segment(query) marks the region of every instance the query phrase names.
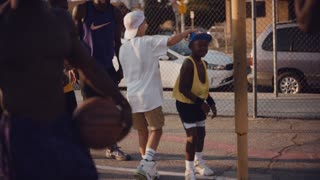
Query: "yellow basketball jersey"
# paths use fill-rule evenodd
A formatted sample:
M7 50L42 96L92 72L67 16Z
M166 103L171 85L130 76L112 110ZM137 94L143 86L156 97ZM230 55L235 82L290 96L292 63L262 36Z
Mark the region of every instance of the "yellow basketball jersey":
M209 87L207 70L205 68L205 83L202 83L199 78L198 71L195 63L192 57L191 56L186 59L190 60L193 63L194 67L193 77L193 81L191 91L194 94L198 97L205 100L208 96L209 92ZM176 81L173 91L173 97L177 100L181 102L190 104L194 104L194 102L182 94L179 89L180 81L180 75L179 75ZM203 67L207 68L206 67L206 63L202 60L200 61L203 63Z

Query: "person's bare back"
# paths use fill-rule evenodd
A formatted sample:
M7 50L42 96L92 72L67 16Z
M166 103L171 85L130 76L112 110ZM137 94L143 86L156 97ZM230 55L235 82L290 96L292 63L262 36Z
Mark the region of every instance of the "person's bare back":
M93 162L88 150L84 147L70 114L66 112L62 84L62 72L64 60L79 71L81 78L102 97L111 97L114 102L121 107L122 120L121 124L124 128L123 134L128 133L131 126L131 108L107 74L101 69L97 65L78 38L74 24L70 15L67 11L60 9L50 9L43 0L19 0L18 6L11 6L13 9L0 14L0 88L4 96L2 101L4 109L10 113L0 113L0 136L4 137L4 130L10 122L9 137L9 143L0 141L0 154L6 150L2 147L10 147L7 153L10 159L5 156L0 158L10 162L9 175L11 179L25 179L42 180L44 176L48 180L62 179L97 180L98 176Z
M126 115L130 109L129 105L106 73L97 67L90 55L81 44L71 17L66 11L57 9L52 10L41 5L35 6L20 8L0 22L0 89L2 89L4 96L4 103L5 107L10 113L35 119L49 119L54 118L65 111L63 91L61 87L62 83L62 76L63 60L66 59L70 65L78 69L81 76L95 91L103 96L111 96L115 102L124 106L126 110Z

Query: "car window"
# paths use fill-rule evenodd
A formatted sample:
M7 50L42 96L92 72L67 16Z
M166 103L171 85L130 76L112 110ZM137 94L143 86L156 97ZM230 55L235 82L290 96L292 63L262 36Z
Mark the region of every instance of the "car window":
M296 52L320 52L320 33L313 33L315 34L306 33L302 32L299 28L294 28L295 36L293 44L293 51Z
M280 51L291 51L292 49L292 38L293 32L292 28L283 28L277 30L277 50ZM264 41L262 45L262 48L267 51L273 51L273 32L271 31L270 33Z
M293 52L320 52L320 33L312 34L305 33L301 31L298 27L290 27L288 28L282 28L277 30L277 47L278 51L282 51L284 52L288 51ZM262 48L267 51L273 51L273 34L271 31L270 33L264 41L262 45Z
M185 56L189 56L191 55L191 51L188 46L189 43L186 41L184 40L180 42L173 46L169 47L172 50L180 54L181 55Z

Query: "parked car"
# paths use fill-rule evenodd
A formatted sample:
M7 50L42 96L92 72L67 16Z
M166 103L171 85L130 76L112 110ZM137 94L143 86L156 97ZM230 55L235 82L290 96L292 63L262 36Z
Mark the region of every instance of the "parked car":
M300 93L308 87L311 88L316 88L320 87L320 33L312 34L308 34L301 31L296 23L291 22L277 24L277 64L278 76L277 80L279 93L292 94ZM273 86L273 32L271 24L260 35L257 40L257 85L271 87ZM252 84L253 79L253 75L251 72L247 77L249 84ZM250 61L251 71L253 68L252 53L251 54Z
M178 76L183 62L187 57L191 55L191 51L188 47L188 41L183 41L178 44L169 48L166 54L160 57L159 63L161 75L162 80L163 88L167 88L169 89L173 88L176 80ZM208 70L209 84L209 88L213 89L227 85L233 82L233 62L231 58L224 53L212 50L209 50L207 54L204 58L205 61L208 62ZM119 85L120 88L126 87L124 78Z

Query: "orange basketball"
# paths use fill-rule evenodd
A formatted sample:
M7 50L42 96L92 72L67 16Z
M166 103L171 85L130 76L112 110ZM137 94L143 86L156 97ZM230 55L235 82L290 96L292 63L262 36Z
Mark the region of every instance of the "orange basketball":
M105 148L114 144L122 138L124 128L122 124L122 120L121 111L117 107L112 100L104 98L93 97L86 100L81 104L77 108L74 112L74 118L76 121L77 126L80 132L80 135L85 145L90 148L96 149L100 149Z

